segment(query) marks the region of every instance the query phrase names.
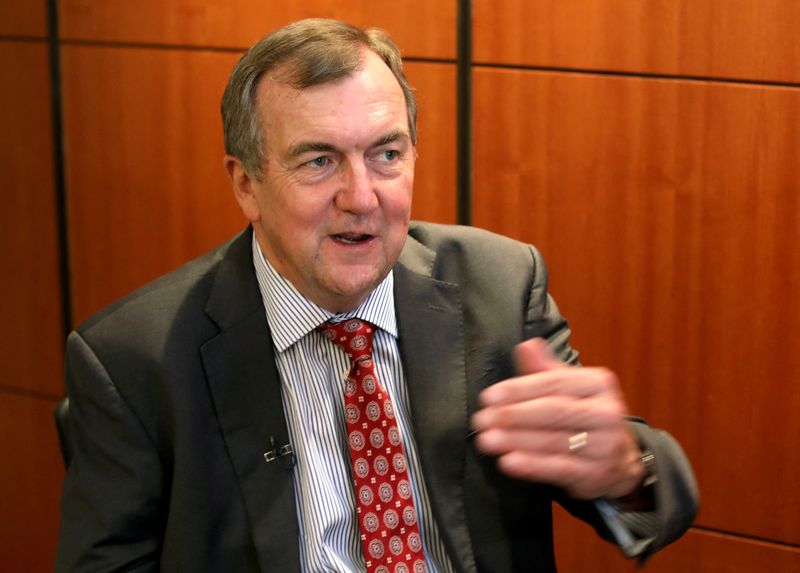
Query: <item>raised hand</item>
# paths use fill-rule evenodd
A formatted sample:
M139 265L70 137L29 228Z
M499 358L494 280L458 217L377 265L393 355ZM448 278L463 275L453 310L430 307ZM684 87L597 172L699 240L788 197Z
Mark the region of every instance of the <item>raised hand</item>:
M609 369L571 367L557 360L543 339L532 339L518 345L514 350L519 376L496 383L480 394L481 409L472 417L472 428L477 431L476 446L483 453L498 456L498 467L512 477L557 485L574 498L587 499L602 497L617 498L629 495L643 480L645 471L640 459L640 450L624 419L625 407L616 376Z

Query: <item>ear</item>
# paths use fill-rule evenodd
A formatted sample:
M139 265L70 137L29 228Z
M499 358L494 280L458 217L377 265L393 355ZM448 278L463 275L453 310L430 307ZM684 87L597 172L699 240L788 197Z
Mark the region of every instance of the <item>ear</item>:
M241 161L237 158L227 154L224 158L224 166L232 185L235 197L245 217L252 223L258 222L261 218L260 209L255 196L257 181L247 173Z

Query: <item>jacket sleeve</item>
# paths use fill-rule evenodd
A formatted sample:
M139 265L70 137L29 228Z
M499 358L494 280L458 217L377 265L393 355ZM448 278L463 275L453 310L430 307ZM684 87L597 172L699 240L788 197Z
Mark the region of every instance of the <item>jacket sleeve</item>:
M67 388L70 399L69 425L75 451L64 484L61 511L61 527L55 568L57 572L122 570L140 572L157 570L162 533L164 529L162 499L164 480L161 460L148 433L120 393L103 365L85 339L78 332L72 332L67 341Z
M687 457L676 440L665 431L652 428L640 420L631 420L630 426L643 450L649 450L654 456L654 472L657 479L653 487L656 505L650 518L654 524L653 530L637 555L642 559L646 559L660 549L680 538L689 527L697 514L699 497L696 481ZM630 521L641 521L632 515ZM625 523L625 512L621 518Z

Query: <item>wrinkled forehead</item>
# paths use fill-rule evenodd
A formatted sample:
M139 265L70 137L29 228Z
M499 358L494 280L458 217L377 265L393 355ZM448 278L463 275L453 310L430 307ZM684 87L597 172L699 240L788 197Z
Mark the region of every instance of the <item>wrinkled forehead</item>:
M334 79L306 87L298 87L295 82L289 80L285 69L277 69L261 78L256 93L259 118L268 138L276 134L269 131L288 128L311 127L316 124L321 128L328 126L334 129L338 127L352 129L352 121L373 124L397 119L401 130L408 132L405 95L393 72L378 55L370 51L366 51L355 69Z

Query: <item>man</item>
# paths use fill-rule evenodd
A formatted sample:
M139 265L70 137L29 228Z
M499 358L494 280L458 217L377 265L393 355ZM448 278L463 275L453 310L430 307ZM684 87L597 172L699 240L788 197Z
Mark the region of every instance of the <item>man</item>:
M547 293L544 265L534 248L479 230L409 222L415 159L415 102L395 46L381 33L326 20L307 20L285 27L257 43L236 65L223 98L227 173L250 228L216 250L123 299L79 327L68 339L68 387L76 452L65 483L57 570L194 571L554 571L550 504L554 499L633 555L646 556L682 535L697 508L694 481L682 452L669 436L623 417L625 408L614 375L604 369L576 368L577 356L568 344L569 329Z

